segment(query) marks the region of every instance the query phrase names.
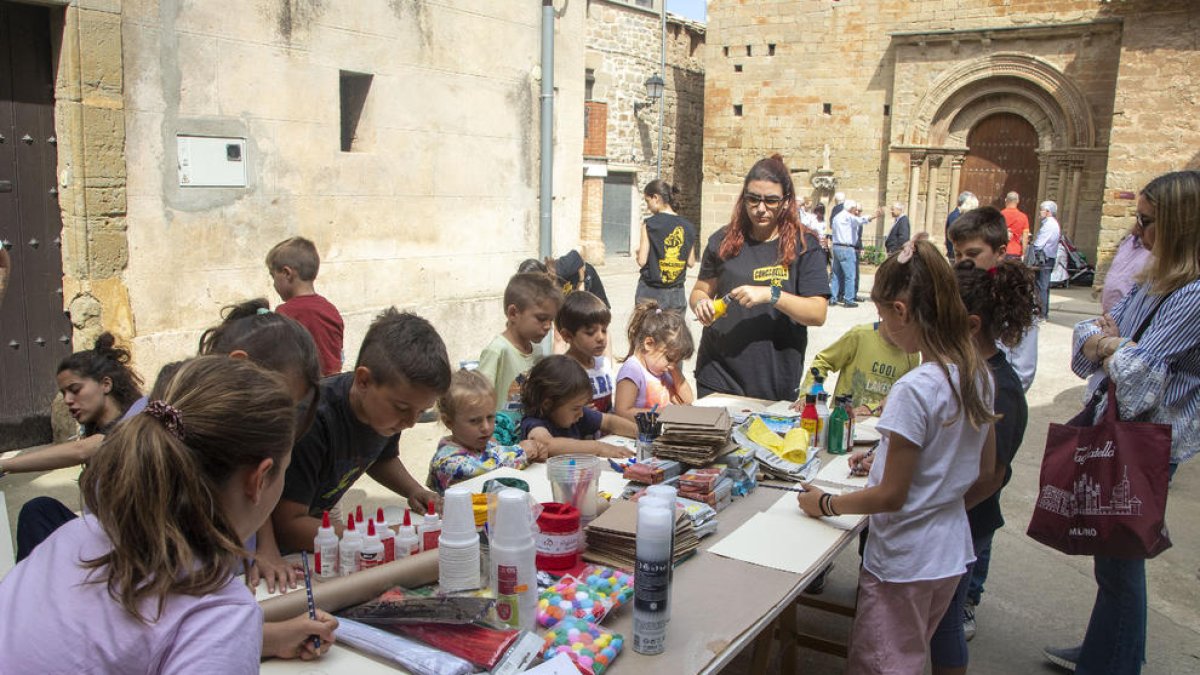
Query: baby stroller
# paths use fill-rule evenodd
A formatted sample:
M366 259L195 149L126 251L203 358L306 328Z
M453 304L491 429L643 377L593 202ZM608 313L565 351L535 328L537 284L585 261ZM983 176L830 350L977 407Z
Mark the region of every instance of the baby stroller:
M1094 280L1094 267L1087 261L1085 257L1066 236L1062 234L1054 268L1051 275L1050 286L1056 288L1063 288L1071 285L1091 287Z

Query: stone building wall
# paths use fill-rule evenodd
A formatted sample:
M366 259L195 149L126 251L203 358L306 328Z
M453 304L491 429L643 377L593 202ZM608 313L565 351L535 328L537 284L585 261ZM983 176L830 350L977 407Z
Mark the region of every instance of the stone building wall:
M870 207L898 200L916 207L910 215L919 230L926 224L931 170L935 173L934 200L928 220L937 236L950 205L955 152L931 159L914 151L930 145L949 150L970 129L954 128L953 119L978 121L990 108L1036 117L1039 111L1018 109L1034 95L1028 82L1045 78L1044 109L1058 107L1057 117L1043 119L1042 155L1042 197L1056 198L1064 208L1074 198L1075 240L1090 255L1106 251L1117 229L1115 218L1130 205L1114 206L1115 190L1129 190L1126 167L1134 152L1157 156L1165 149L1164 163L1178 168L1195 159L1180 148L1197 147L1190 96L1198 77L1183 64L1195 62L1197 5L1183 1L1162 3L1140 0L1109 4L1090 0L1013 0L1003 3L975 0L948 3L937 0L851 0L835 3L818 0L751 0L741 3L714 3L709 9L706 69L704 224L709 228L725 223L745 171L757 158L781 151L804 194L828 144L837 187ZM992 79L961 101L948 93L941 106L918 114L940 80L969 63L992 68ZM1160 59L1173 84L1146 97L1145 70L1158 67ZM1131 119L1142 110L1171 121L1154 132L1136 131ZM1026 70L1046 71L1035 74L1005 72L1008 53ZM1090 134L1077 134L1074 115L1089 119ZM911 199L913 159L919 163L916 200ZM1160 49L1149 48L1166 33L1175 34ZM1108 159L1109 141L1118 157Z
M538 254L540 7L537 3L498 3L487 0L327 3L310 0L272 0L259 3L107 0L75 3L65 9L57 109L64 224L65 303L76 325L77 348L105 328L133 346L137 368L151 381L160 364L194 353L199 331L217 321L221 306L256 296L275 298L262 260L271 245L291 235L309 236L323 253L317 289L338 306L346 320L346 363L352 365L366 327L378 311L393 304L429 317L447 340L452 360L472 358L503 325L499 296L519 261ZM583 133L583 6L561 2L556 11L554 249L567 251L578 244L582 194L578 175ZM246 188L193 188L179 186L176 137L180 134L245 138ZM373 74L354 152L340 151L339 71Z
M589 0L588 5L586 67L595 74L591 100L607 102L607 134L606 161L607 171L635 172L637 194L656 174L659 110L665 104L662 151L662 177L681 189L681 215L699 223L700 210L704 80L704 26L669 14L667 24L667 69L663 101L635 112L635 102L647 102L645 81L660 70L661 50L660 16L657 9L647 10L625 3L606 0ZM636 210L631 227L647 214ZM631 230L633 244L636 248L636 233ZM639 199L636 209L642 209Z

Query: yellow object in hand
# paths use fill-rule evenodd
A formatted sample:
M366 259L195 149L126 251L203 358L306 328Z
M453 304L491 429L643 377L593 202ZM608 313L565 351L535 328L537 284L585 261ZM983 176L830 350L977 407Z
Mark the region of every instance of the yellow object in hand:
M721 318L726 314L730 300L729 295L726 295L713 301L713 319L714 321Z

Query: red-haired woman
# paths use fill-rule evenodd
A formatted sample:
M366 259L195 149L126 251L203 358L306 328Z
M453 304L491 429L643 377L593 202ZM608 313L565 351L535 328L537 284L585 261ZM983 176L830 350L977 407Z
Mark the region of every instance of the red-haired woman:
M697 280L690 294L689 306L704 326L696 364L698 396L719 392L770 400L795 400L797 382L801 381L808 327L824 325L830 292L825 256L816 234L799 223L795 190L789 172L779 155L757 161L747 175L729 224L713 234L707 242ZM722 318L715 318L713 300L728 296L728 310Z

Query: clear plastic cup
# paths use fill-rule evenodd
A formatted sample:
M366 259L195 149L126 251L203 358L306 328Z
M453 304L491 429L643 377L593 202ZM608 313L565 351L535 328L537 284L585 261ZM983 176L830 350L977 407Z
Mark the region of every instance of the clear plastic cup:
M579 510L581 517L581 525L585 526L597 516L597 503L598 483L600 467L599 458L588 455L559 455L547 459L547 475L551 484L553 501L570 505Z

